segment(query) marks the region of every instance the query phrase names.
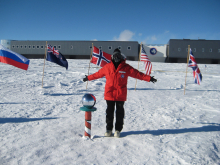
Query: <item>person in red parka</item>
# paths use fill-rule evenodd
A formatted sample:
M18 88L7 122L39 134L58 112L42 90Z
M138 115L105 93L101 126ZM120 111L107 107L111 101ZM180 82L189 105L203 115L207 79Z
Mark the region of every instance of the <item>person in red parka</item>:
M131 66L125 62L125 57L118 48L116 49L115 49L112 55L112 59L110 63L107 64L97 72L83 78L83 81L89 81L97 79L104 77L106 78L106 82L104 95L104 99L105 99L107 104L106 115L106 130L105 136L107 136L108 137L112 135L113 124L114 118L115 104L116 106L116 113L115 132L114 136L116 137L120 137L120 133L123 127L124 121L123 123L124 117L124 102L126 101L127 97L127 86L128 76L149 82L153 82L154 84L158 80L153 77L144 74L135 69Z

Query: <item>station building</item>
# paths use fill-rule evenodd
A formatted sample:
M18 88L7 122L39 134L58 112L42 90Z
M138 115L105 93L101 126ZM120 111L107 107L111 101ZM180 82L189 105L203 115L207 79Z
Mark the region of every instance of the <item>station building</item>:
M180 63L186 63L187 59L188 49L189 44L196 59L197 63L216 64L220 64L220 40L208 40L200 39L196 40L184 39L170 39L167 44L144 44L143 46L151 62L157 62ZM107 53L112 54L115 48L119 48L123 54L125 54L128 60L139 60L140 44L136 41L47 41L47 43L53 46L58 50L68 59L89 59L91 54L92 45L102 50ZM1 40L1 44L9 49L22 55L30 59L33 58L44 58L45 54L46 46L46 41L42 41L26 40L27 41L19 40Z
M167 55L166 62L182 63L186 63L187 62L188 46L189 44L192 51L194 56L195 56L196 60L197 63L212 64L220 64L220 40L210 40L200 39L196 40L184 39L170 39L168 43L167 50Z

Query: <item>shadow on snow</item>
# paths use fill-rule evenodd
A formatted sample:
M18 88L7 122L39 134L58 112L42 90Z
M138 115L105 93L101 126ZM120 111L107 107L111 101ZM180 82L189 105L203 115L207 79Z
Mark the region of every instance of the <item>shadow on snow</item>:
M136 90L177 90L175 91L180 90L185 90L183 89L185 88L172 88L168 89L170 88L164 89L150 88L136 88ZM186 91L208 91L206 92L212 91L219 92L220 90L208 90L210 89L206 90L197 90L185 89ZM128 90L135 90L135 88L128 88Z
M214 124L216 125L211 125L205 126L194 128L190 128L174 129L167 129L151 130L134 131L122 132L121 133L121 137L123 137L131 135L146 134L150 134L156 136L168 134L179 134L193 132L211 132L220 131L220 124Z
M11 123L17 123L30 122L42 120L45 120L58 119L57 117L53 117L49 118L0 118L0 124Z

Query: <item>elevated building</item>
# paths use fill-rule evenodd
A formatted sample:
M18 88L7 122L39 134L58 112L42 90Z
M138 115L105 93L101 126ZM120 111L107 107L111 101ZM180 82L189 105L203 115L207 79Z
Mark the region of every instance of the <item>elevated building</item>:
M196 59L197 63L216 64L220 64L220 40L207 40L201 39L197 40L183 39L170 39L168 44L153 44L144 44L144 48L151 62L158 62L181 63L186 63L187 59L188 49L189 44ZM47 43L53 46L58 50L68 59L90 59L92 44L107 53L112 54L115 48L119 48L123 54L125 54L128 60L139 60L140 44L136 41L47 41ZM15 52L16 52L28 58L44 58L45 54L46 46L46 41L33 41L25 40L27 41L11 40L1 40L1 44Z
M216 64L220 64L220 40L207 40L201 39L197 40L183 39L170 39L168 43L167 52L167 57L166 62L182 63L186 63L187 62L188 46L189 44L192 51L194 56L195 56L196 60L197 63Z
M47 44L49 44L53 46L59 51L67 58L72 59L89 59L90 57L91 52L92 44L98 48L102 50L107 53L112 54L115 48L119 48L123 54L125 54L128 60L138 60L138 49L139 45L137 41L47 41ZM12 50L13 51L18 53L28 58L44 58L45 55L46 41L28 41L8 40L1 40L1 43Z

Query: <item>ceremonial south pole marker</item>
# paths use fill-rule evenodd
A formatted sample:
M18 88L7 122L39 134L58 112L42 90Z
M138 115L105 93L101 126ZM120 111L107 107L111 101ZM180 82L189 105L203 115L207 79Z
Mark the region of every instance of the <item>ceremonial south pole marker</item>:
M82 99L83 107L80 107L81 112L82 111L85 111L85 127L84 136L91 138L91 126L92 112L97 110L96 109L94 106L96 102L96 99L94 95L92 94L85 94Z

